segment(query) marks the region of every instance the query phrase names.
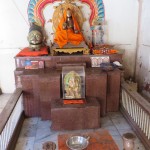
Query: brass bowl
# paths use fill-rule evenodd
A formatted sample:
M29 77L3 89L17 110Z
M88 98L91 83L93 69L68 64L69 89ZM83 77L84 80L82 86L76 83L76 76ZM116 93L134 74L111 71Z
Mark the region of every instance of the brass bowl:
M73 136L69 138L66 140L66 145L67 145L69 149L74 150L82 150L86 148L88 146L89 142L89 137L85 138L87 137L79 136Z

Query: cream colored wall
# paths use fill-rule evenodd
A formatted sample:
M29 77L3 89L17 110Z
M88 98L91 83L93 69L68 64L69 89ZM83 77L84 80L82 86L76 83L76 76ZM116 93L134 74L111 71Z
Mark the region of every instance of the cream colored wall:
M138 17L138 12L139 4L138 0L104 0L105 9L106 13L106 19L107 35L108 43L109 43L116 46L119 49L124 49L125 51L123 63L124 63L125 71L125 75L128 76L130 75L131 77L134 73L135 61L136 47L137 37Z
M1 35L0 36L0 79L1 87L4 93L8 93L12 92L15 88L14 76L15 62L13 57L19 52L21 48L28 46L27 37L28 32L29 28L27 14L27 9L29 0L24 1L16 0L9 0L5 1L2 1L0 7L0 19L1 17L0 31ZM138 0L103 0L105 7L105 17L106 23L105 27L106 33L106 42L110 44L114 44L118 48L125 49L124 61L125 67L128 75L133 75L134 71L135 60L136 46L137 33L138 19ZM52 13L52 9L44 11L48 13ZM46 27L46 31L50 25Z
M21 48L25 47L28 44L26 39L28 30L28 23L25 19L27 15L26 16L27 0L25 4L21 1L15 2L17 3L19 2L21 6L22 12L19 11L18 7L14 2L16 1L8 0L6 1L1 1L0 8L0 17L1 21L0 26L0 78L1 88L4 94L5 93L11 93L14 91L15 87L14 75L15 65L14 56L19 52Z
M150 98L150 15L149 11L150 5L150 1L148 0L143 0L142 3L141 19L140 24L139 41L138 53L137 62L137 69L136 73L137 77L137 80L139 84L139 86L142 92Z

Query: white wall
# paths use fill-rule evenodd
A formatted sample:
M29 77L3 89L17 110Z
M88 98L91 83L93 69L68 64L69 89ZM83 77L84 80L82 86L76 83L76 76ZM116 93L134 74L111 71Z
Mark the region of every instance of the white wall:
M139 36L139 45L137 61L137 80L139 83L140 88L144 94L146 94L149 98L150 96L150 15L149 11L150 7L150 1L148 0L143 0L142 8L141 19L141 26Z
M27 14L27 9L29 0L19 1L21 0L8 0L6 1L1 1L0 10L0 19L1 17L0 31L1 35L0 36L0 84L3 92L8 93L12 92L15 88L14 81L13 72L15 68L15 62L13 58L19 51L22 48L28 46L27 37L28 32L29 28ZM106 34L106 41L107 43L116 45L117 48L125 49L124 62L127 74L128 75L133 75L134 71L135 60L136 46L137 33L138 19L138 0L103 0L105 6ZM45 9L44 14L49 11ZM49 12L52 12L50 8Z
M136 47L137 37L138 17L138 12L139 4L138 0L104 0L105 9L106 13L106 19L107 25L106 25L108 32L107 30L108 43L109 43L116 46L119 49L123 49L125 50L124 59L125 72L126 76L135 74L134 73L135 59Z
M1 20L0 27L0 83L3 93L11 93L13 92L15 88L14 73L15 65L14 56L19 52L21 48L25 47L28 44L26 39L28 31L28 27L27 18L27 16L25 21L27 4L21 1L16 2L11 0L6 0L8 1L1 1L0 8L0 16ZM19 10L17 5L15 5L19 2L22 10L24 9L25 10L24 13Z

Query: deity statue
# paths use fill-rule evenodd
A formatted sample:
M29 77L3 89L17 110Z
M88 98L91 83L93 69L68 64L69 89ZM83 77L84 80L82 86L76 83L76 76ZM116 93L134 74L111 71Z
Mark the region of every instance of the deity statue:
M76 35L79 31L74 28L74 24L72 16L72 13L70 8L69 7L66 11L66 20L63 24L63 28L64 30L71 29L72 29L72 30Z
M29 47L31 51L35 51L33 50L38 51L40 50L40 49L43 45L44 37L42 32L42 28L39 26L33 23L30 28L28 36Z
M79 75L74 71L72 71L67 74L66 75L64 79L64 83L66 94L65 93L65 98L70 99L76 99L81 98L81 79Z
M74 45L79 45L83 40L84 42L84 39L77 21L72 12L70 8L67 8L63 13L63 15L59 23L57 28L56 29L54 41L58 44L60 48L61 48L67 44L68 43L70 43Z

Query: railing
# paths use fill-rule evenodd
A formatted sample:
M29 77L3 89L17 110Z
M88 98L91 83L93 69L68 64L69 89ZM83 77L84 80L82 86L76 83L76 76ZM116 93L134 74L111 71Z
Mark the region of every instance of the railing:
M22 89L16 89L16 90L13 94L4 108L0 115L0 150L5 150L10 149L11 146L11 150L13 150L13 146L10 143L13 141L14 143L16 139L17 141L17 137L14 138L13 136L14 136L15 131L17 131L16 128L17 127L19 122L20 122L20 118L22 117L23 112L23 108L22 101L23 103L22 93ZM13 140L11 139L13 138ZM14 144L15 146L15 143Z
M122 83L121 101L121 105L120 107L122 112L131 125L146 148L146 149L150 149L150 103L134 90L130 85L126 83Z

